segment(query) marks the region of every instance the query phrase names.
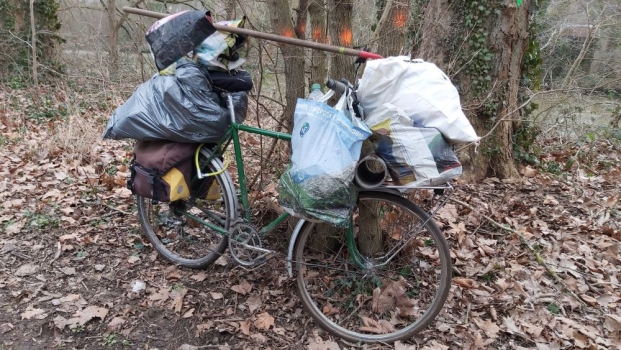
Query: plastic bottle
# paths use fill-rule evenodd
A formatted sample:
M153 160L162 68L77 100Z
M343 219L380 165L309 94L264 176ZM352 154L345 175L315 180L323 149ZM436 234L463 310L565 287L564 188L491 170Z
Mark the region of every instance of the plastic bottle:
M310 100L315 101L319 101L323 98L324 94L321 90L321 85L317 83L313 84L312 84L311 88L310 93L307 99Z

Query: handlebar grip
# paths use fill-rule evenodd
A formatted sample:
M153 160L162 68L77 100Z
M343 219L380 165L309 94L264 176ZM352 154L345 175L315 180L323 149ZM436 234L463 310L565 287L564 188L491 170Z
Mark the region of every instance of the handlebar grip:
M342 94L346 92L347 88L347 86L345 84L338 81L336 81L332 79L328 79L327 83L326 81L326 86L330 89L338 93Z

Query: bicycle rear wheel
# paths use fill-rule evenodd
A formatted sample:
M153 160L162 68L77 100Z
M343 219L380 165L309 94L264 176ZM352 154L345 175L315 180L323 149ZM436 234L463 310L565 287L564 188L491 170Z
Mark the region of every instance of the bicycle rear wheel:
M158 202L137 195L137 205L138 217L147 238L156 250L166 259L176 264L190 268L201 268L212 264L225 250L228 244L227 232L237 212L237 201L232 180L228 172L223 172L200 181L208 181L209 194L204 192L200 198L194 197L169 203ZM215 158L208 164L202 166L207 173L214 173L224 168L220 159ZM198 161L202 163L211 155L209 151L202 149Z
M355 251L348 249L346 230L333 228L322 224L306 223L299 234L294 251L298 290L303 304L318 324L338 337L355 342L391 342L410 338L428 326L441 310L448 295L451 281L451 260L447 242L436 225L424 211L409 201L397 195L381 192L361 192L358 207L353 215ZM370 232L378 236L375 246L363 248L359 239ZM360 218L361 211L367 215Z

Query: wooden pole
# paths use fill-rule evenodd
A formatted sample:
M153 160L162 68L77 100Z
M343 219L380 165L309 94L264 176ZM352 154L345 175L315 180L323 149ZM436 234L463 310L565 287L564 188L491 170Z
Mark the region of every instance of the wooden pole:
M248 29L231 27L217 24L213 26L218 30L236 34L249 36L267 40L279 42L330 52L365 58L371 58L375 59L382 58L379 54L372 53L358 50L319 43L273 34L260 32ZM123 7L124 12L160 19L169 16L167 14L130 7Z

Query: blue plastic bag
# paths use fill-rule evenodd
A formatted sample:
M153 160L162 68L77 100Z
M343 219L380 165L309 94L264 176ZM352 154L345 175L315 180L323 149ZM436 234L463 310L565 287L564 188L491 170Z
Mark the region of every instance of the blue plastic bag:
M292 150L291 163L279 181L281 205L291 214L312 221L324 221L337 226L346 226L356 202L356 191L353 181L356 165L360 157L362 142L370 136L371 132L367 126L356 118L351 120L341 112L323 103L298 98L294 115L294 126L292 134Z

